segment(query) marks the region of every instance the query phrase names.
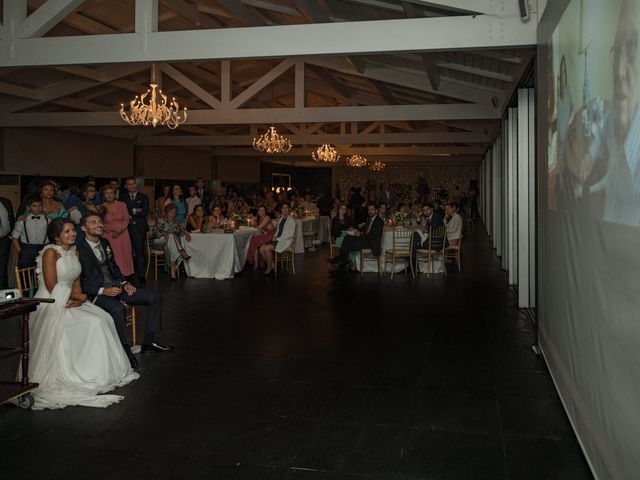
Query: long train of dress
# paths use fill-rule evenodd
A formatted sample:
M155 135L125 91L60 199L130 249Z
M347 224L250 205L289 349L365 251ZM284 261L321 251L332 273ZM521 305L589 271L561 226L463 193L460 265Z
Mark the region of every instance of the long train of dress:
M74 282L82 272L75 248L66 251L59 246L49 245L42 250L37 260L37 268L39 287L36 297L56 299L54 304L40 304L30 319L31 343L30 378L40 384L33 394L35 401L33 409L57 409L72 405L104 408L123 399L120 395L101 395L140 377L132 369L118 338L113 320L105 311L88 302L73 308L66 308ZM57 282L51 293L47 290L42 273L42 254L51 247L60 255L56 262Z

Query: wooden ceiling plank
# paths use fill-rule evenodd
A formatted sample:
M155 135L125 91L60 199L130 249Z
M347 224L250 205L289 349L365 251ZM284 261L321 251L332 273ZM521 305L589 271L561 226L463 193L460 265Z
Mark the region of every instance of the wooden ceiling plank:
M159 2L167 8L193 23L198 27L215 28L219 28L224 26L222 23L210 15L204 13L197 9L194 5L183 0L159 0Z

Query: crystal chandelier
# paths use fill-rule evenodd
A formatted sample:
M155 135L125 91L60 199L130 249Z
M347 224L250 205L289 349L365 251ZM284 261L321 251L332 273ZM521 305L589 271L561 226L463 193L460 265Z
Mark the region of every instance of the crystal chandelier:
M312 152L312 156L313 160L317 162L321 161L324 162L333 163L337 162L340 158L335 148L328 144L323 144L322 146L318 147L316 151Z
M385 168L386 164L380 161L376 161L371 164L370 165L371 170L376 171L381 171Z
M292 147L292 145L288 138L278 134L273 126L271 126L268 132L262 135L258 138L253 138L253 149L270 154L277 153L286 153L290 151Z
M358 154L354 154L356 155L349 156L347 159L346 163L348 166L355 167L363 167L367 165L368 161L365 157Z
M187 109L185 106L181 112L179 104L174 97L169 103L167 96L158 87L156 67L154 64L151 70L151 81L149 90L129 102L129 114L125 110L125 103L121 104L119 112L122 119L132 126L141 125L147 126L151 124L154 128L159 125L165 125L170 129L174 129L187 120Z

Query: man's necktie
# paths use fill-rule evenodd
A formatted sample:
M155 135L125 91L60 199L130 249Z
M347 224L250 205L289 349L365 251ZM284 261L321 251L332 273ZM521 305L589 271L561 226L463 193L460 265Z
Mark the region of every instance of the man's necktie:
M98 259L100 263L103 263L105 259L105 255L101 245L98 245L94 247L94 250Z

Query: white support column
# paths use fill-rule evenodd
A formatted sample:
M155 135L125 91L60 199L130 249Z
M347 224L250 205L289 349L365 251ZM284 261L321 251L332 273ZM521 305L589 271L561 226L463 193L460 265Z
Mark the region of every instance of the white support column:
M516 285L518 272L517 255L517 220L518 216L517 207L517 152L518 143L517 132L517 120L518 108L508 108L509 134L509 150L508 167L509 171L508 188L508 199L507 203L509 211L507 221L508 234L507 243L507 254L508 262L506 267L508 270L508 281L509 285Z
M529 188L529 307L533 308L536 306L537 270L537 246L536 191L536 158L536 119L535 115L536 109L535 89L529 89L528 97L529 107L529 181L528 190Z
M492 213L491 209L492 187L492 174L491 147L487 153L485 158L486 168L486 183L484 191L485 191L485 209L486 213L485 228L489 236L491 236L492 230Z
M497 249L498 241L498 237L500 234L500 211L498 199L500 195L500 164L498 161L498 144L494 143L491 149L491 171L492 175L491 186L491 211L493 212L491 226L491 237L493 240L493 248Z
M502 189L503 185L502 170L503 159L502 154L502 141L501 136L498 136L495 141L494 146L494 165L495 169L494 174L495 181L494 186L494 199L495 225L494 248L495 246L497 256L502 256L503 248L503 244L502 231L504 227L502 212L504 208L504 204L502 201Z
M502 203L504 206L502 213L502 220L503 228L501 233L503 249L502 262L502 268L506 269L507 256L506 251L508 243L507 224L508 226L508 185L509 173L508 165L509 137L508 132L509 124L505 115L501 120L502 128L501 134L502 140L502 153L503 157L502 170Z
M523 308L529 307L530 282L529 271L530 263L529 207L529 165L530 161L529 154L529 102L527 89L519 89L517 93L518 97L518 146L517 167L518 171L517 208L518 215L517 220L517 255L518 273L517 277L518 289L518 307Z

